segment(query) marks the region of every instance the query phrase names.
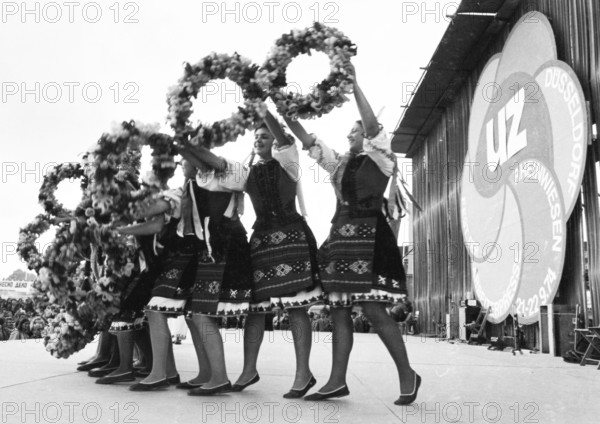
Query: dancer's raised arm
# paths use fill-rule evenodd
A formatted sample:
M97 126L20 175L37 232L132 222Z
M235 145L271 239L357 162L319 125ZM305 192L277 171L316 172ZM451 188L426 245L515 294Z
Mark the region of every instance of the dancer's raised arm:
M212 153L209 149L202 146L197 148L185 147L180 150L180 154L193 166L199 171L196 177L197 184L203 188L210 191L243 191L245 185L247 173L244 171L242 162L229 161Z
M296 120L292 120L287 117L284 117L285 122L296 137L300 140L303 145L304 149L308 149L314 144L315 140L314 135L308 133L300 123Z
M180 149L180 154L195 167L202 171L206 171L207 167L221 173L227 169L227 162L222 158L216 155L204 146L199 146L194 148L185 146Z
M289 145L293 142L290 140L278 121L268 110L265 117L265 122L269 130L272 134L276 141L278 146L282 146Z
M145 222L121 227L118 227L117 230L120 234L139 236L150 235L156 234L161 232L164 227L164 218L161 214Z
M151 202L147 207L142 210L136 212L135 218L138 219L146 218L166 213L171 209L171 204L164 199L160 198L154 198Z
M355 67L349 62L345 69L347 70L349 77L354 81L354 95L361 118L365 134L368 139L376 136L380 130L376 115L374 113L366 97L357 82Z

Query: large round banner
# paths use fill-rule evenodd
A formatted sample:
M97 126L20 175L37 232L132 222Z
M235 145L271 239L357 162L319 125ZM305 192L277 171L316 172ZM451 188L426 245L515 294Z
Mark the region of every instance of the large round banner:
M473 98L468 135L468 149L462 174L460 211L462 232L471 262L473 289L484 308L490 308L489 321L499 324L512 312L518 313L520 323L529 324L538 321L540 305L552 303L561 278L566 244L566 222L576 203L583 176L589 127L583 91L574 71L565 63L558 60L554 35L548 19L542 13L536 12L521 19L511 32L502 53L493 56L483 70Z

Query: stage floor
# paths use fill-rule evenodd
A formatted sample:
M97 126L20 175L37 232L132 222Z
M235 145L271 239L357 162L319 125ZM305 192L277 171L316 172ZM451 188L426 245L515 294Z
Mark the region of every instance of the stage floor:
M1 423L275 423L541 423L596 423L600 414L600 372L592 365L582 367L545 354L513 355L509 352L488 351L485 347L451 343L410 335L406 338L410 361L423 380L417 403L402 408L393 404L399 393L396 371L389 355L375 334L355 334L347 381L351 396L321 403L282 399L282 395L291 387L295 363L291 332L266 332L259 359L260 381L242 392L204 398L187 396L185 391L173 388L152 392L130 392L127 383L106 386L97 384L85 373L75 371L76 363L90 357L96 349L95 342L67 360L56 360L46 352L40 340L0 342L0 383ZM310 365L318 383L309 393L317 390L327 380L331 359L331 333L315 333ZM233 383L241 370L243 361L242 333L233 329L223 331L228 372ZM182 381L194 377L197 371L197 364L190 338L173 347Z

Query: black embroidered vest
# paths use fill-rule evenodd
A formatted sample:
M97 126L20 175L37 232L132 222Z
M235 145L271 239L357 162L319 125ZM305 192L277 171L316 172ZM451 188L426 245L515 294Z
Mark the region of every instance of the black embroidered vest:
M346 204L352 218L359 217L366 217L375 216L381 212L385 190L390 178L383 174L375 162L368 155L358 155L349 159L346 165L342 179L342 194L343 200ZM343 203L338 200L336 211L333 221L337 218Z
M273 159L265 162L260 162L252 166L250 171L246 190L250 197L257 217L253 229L265 229L270 227L274 224L285 225L302 219L302 216L297 212L295 203L297 184L282 168L279 162Z

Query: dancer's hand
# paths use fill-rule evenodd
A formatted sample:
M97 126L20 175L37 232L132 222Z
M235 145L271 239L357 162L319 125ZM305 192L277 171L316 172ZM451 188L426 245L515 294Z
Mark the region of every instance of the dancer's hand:
M356 71L354 66L349 60L344 67L344 69L346 72L349 79L353 81L352 82L356 84L357 82L356 75Z

